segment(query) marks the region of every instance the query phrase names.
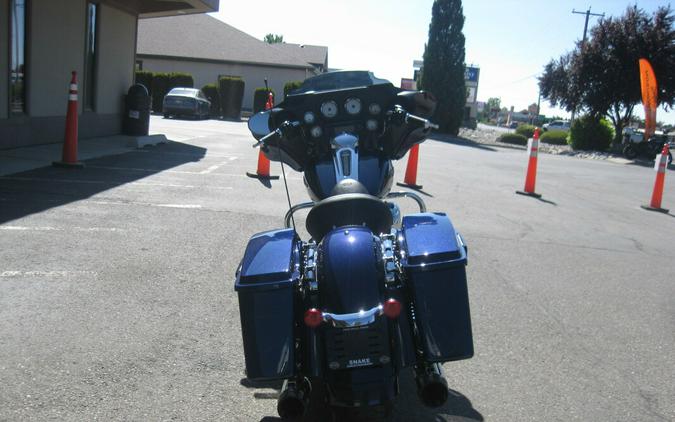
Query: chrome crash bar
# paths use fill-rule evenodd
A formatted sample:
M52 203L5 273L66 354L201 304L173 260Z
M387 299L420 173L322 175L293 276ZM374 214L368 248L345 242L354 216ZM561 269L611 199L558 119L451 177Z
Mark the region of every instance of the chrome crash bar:
M397 191L395 192L391 192L387 194L387 199L391 198L395 198L406 197L410 198L417 202L419 208L422 213L426 212L426 206L422 198L418 195L414 193L406 191Z
M291 220L294 213L299 210L308 208L312 208L315 204L314 202L304 202L306 203L302 203L294 205L285 215L284 220L285 228L291 228Z
M414 193L406 191L389 192L386 197L387 199L394 198L407 197L413 199L418 205L421 212L426 212L426 206L422 198L418 195ZM295 204L285 215L284 220L285 228L291 228L291 220L294 213L302 209L312 208L316 204L313 202L304 202L306 203Z
M377 317L383 314L383 305L379 305L368 310L355 313L343 314L334 314L326 312L322 313L324 322L331 322L334 327L341 328L355 327L367 325L373 323Z

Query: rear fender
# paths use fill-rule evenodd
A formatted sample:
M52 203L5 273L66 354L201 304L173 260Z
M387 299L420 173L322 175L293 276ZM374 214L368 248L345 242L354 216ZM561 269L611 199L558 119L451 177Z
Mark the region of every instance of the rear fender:
M320 243L318 249L319 300L323 311L340 314L352 313L375 307L382 302L384 274L380 246L380 241L368 228L358 227L343 227L332 231L325 236Z

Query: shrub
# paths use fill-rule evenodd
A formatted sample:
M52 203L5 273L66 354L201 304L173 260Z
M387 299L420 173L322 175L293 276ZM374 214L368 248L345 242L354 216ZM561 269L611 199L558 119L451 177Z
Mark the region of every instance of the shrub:
M163 101L164 97L170 89L170 75L167 73L158 72L153 74L151 86L152 106L153 111L158 113L162 113Z
M217 87L215 83L211 84L204 85L201 89L205 95L211 103L210 110L210 116L220 116L221 114L220 100Z
M144 85L150 94L151 94L152 82L153 76L153 72L147 71L137 71L135 74L135 83Z
M292 91L300 87L302 83L302 81L289 81L291 82L287 82L284 86L284 99L286 98L290 91Z
M255 89L254 93L253 106L253 113L257 113L265 109L265 105L267 101L268 95L268 89L260 87ZM270 90L274 96L274 90ZM276 95L275 97L275 103L276 101Z
M194 80L191 74L182 72L173 72L169 74L169 86L170 86L169 90L176 87L187 87L191 88L194 87Z
M515 133L505 133L500 135L498 139L499 142L521 145L527 145L528 140L525 136Z
M568 133L564 131L548 131L543 133L540 138L540 141L545 143L559 145L565 145L569 142L567 141L568 137Z
M241 77L231 76L221 76L218 81L218 89L220 101L220 105L223 117L227 118L236 119L240 119L245 83Z
M571 127L569 136L570 140L569 142L573 149L578 150L591 150L604 151L608 149L614 136L614 130L612 126L607 120L589 115L585 115L575 120Z
M533 137L535 126L528 124L523 124L521 125L520 125L516 128L515 133L524 136L528 139Z

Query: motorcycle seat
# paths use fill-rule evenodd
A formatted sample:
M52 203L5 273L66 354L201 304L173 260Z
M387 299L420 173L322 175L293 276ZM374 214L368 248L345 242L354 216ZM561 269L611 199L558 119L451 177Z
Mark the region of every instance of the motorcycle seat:
M389 233L393 224L392 214L386 203L378 197L362 193L347 193L329 197L315 204L308 214L306 220L306 229L315 241L319 242L325 235L335 228L346 226L367 226L374 234Z

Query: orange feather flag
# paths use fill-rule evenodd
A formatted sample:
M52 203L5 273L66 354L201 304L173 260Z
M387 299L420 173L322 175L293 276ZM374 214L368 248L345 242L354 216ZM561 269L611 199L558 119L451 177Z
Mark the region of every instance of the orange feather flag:
M654 134L656 127L656 111L658 99L657 96L657 81L652 67L648 60L643 58L639 59L640 77L642 100L645 112L645 139L649 139Z

